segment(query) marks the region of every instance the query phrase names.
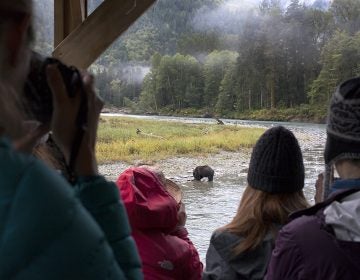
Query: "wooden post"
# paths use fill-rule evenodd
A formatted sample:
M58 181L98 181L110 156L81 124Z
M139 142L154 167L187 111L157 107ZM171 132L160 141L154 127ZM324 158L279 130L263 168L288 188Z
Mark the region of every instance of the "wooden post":
M157 0L105 0L96 10L87 17L83 23L79 26L60 43L53 52L53 56L61 60L66 64L73 65L81 69L85 69L91 65L111 44L115 40L151 6Z
M54 33L54 47L56 47L74 30L84 21L87 16L87 0L54 0L54 26L55 24Z
M87 2L89 1L85 0L80 0L81 10L82 22L87 18L88 14L88 4Z
M65 38L64 23L65 19L64 17L65 13L64 9L65 9L63 0L54 0L54 47L55 47Z

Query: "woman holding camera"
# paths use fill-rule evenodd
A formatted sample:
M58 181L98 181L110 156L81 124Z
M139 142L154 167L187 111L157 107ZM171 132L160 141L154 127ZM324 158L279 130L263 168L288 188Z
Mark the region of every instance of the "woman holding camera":
M243 194L237 213L231 222L215 231L212 236L206 257L206 266L202 279L263 279L270 258L277 232L287 222L289 213L308 207L302 191L304 184L304 169L301 151L295 136L288 130L280 126L269 129L259 138L252 152L247 178L248 184Z
M142 279L141 266L134 242L130 235L130 228L124 207L119 197L115 184L108 182L98 174L95 152L95 144L99 115L103 104L93 91L93 78L84 72L82 79L87 100L87 125L78 147L77 157L73 157L73 148L78 130L75 124L81 100L79 91L73 97L69 97L61 75L56 65L52 65L47 68L47 79L51 89L54 108L50 123L44 123L28 132L23 126L23 108L19 106L23 98L23 88L28 69L32 36L31 21L31 0L2 0L0 4L0 180L0 228L0 279ZM67 163L73 160L72 170L75 179L73 187L61 176L27 153L37 139L51 129L54 139L61 150Z

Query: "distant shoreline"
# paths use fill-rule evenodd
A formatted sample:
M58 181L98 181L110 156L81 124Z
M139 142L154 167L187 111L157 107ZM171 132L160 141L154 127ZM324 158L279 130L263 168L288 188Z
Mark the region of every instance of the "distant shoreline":
M234 119L254 121L266 121L289 122L299 122L319 124L326 124L326 110L308 107L300 108L274 109L264 109L251 111L239 114L221 115L204 112L204 110L199 110L195 111L192 109L184 109L180 111L172 110L174 111L162 110L159 112L141 112L127 108L105 107L101 113L114 113L136 115L174 117L184 117L205 118Z

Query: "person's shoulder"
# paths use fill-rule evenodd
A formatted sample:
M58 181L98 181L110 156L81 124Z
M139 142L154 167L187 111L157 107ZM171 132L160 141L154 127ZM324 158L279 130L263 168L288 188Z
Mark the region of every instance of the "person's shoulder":
M309 215L302 215L294 219L282 227L280 231L278 236L278 240L286 241L289 246L301 246L310 247L307 245L312 244L316 247L316 242L322 242L324 231L322 230L324 227L322 209L315 214ZM309 239L310 235L312 238Z
M51 174L52 170L48 167L41 161L33 156L33 155L16 151L12 146L9 140L5 138L0 138L0 169L4 175L8 175L9 177L13 175L18 175L17 172L25 173L27 169L31 169L33 168L39 171L40 170L46 172L50 171ZM55 171L52 172L56 173Z
M296 232L301 231L301 232L306 230L307 228L312 226L315 224L319 224L319 220L320 222L318 215L302 215L292 220L282 227L281 231L294 231Z
M74 193L64 178L54 170L51 169L44 163L30 154L21 153L14 150L9 143L0 139L0 178L2 182L2 189L0 190L2 193L10 191L9 187L13 189L12 194L22 193L22 198L29 197L33 198L25 203L30 203L38 198L44 201L51 201L52 199L59 202L64 201L71 202L74 198ZM35 192L37 196L33 196Z
M29 182L39 180L43 178L47 173L49 176L49 168L46 167L45 164L38 160L34 157L32 155L18 152L13 149L8 141L1 139L0 142L0 176L2 183L4 187L12 185L13 186L19 187L22 185L29 185Z
M210 246L213 246L219 254L223 256L223 258L228 258L226 257L229 253L236 245L240 243L243 239L241 236L234 234L225 230L220 229L216 229L212 234L210 241Z
M220 229L216 229L212 234L211 238L211 242L216 243L224 244L225 243L229 243L233 244L234 242L238 242L241 237L225 230Z
M11 170L15 172L16 171L25 168L34 161L34 158L30 155L18 152L13 149L9 140L4 138L0 138L0 163L1 169L3 172ZM11 175L12 171L11 173L8 175Z
M350 189L345 191L337 193L330 197L326 200L311 207L294 213L290 215L290 222L286 224L286 225L282 227L281 232L285 232L290 233L290 232L297 233L300 235L309 233L319 229L320 228L324 227L325 223L324 218L324 210L335 201L340 201L358 190Z

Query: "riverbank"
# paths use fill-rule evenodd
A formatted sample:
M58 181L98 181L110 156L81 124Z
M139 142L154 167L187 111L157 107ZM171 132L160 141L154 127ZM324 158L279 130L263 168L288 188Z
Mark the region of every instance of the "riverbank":
M215 123L188 123L138 119L131 117L110 117L102 116L100 121L97 145L97 152L99 163L103 163L117 161L122 161L132 163L139 161L148 162L152 162L171 157L185 156L198 156L216 153L220 151L228 151L235 152L244 147L252 147L258 138L263 132L265 128L250 128L245 126L235 125L218 125Z
M172 179L182 185L193 180L193 174L192 174L194 167L201 165L211 165L215 171L216 180L219 181L219 178L227 177L231 176L235 178L240 174L247 174L248 162L250 157L251 149L243 148L236 152L230 152L222 151L215 154L189 157L187 156L181 156L171 157L154 162L158 168L162 170L167 177ZM100 173L110 180L116 181L121 172L132 166L132 164L124 161L119 161L115 162L110 162L99 165Z
M221 114L209 112L207 109L203 109L187 108L179 110L175 110L171 108L163 108L156 112L144 112L137 109L112 107L107 107L103 112L112 113L133 114L167 116L181 117L208 118L217 117L219 118L248 120L265 121L295 122L323 124L326 123L327 107L320 108L317 106L313 106L306 104L297 107L289 108L264 109L258 110L250 110L239 113L240 112L224 112Z
M162 109L159 113L159 115L175 116L180 117L184 116L189 117L214 117L230 119L254 120L259 121L270 121L291 122L295 122L316 123L321 124L325 123L326 119L326 108L318 108L313 106L307 105L302 105L302 106L291 108L261 109L262 110L250 110L239 113L240 112L223 112L222 114L214 113L210 113L203 109L198 110L192 109L173 110L167 109Z

